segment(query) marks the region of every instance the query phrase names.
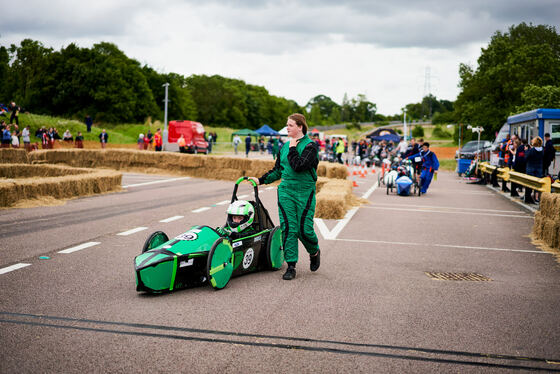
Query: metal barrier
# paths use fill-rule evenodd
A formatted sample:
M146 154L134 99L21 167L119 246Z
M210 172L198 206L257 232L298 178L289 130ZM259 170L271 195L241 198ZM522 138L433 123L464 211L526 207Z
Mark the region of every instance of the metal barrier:
M547 177L541 178L536 177L514 171L507 168L499 168L485 162L479 164L479 170L484 173L492 175L497 169L497 177L504 181L513 183L527 187L540 192L551 192L560 193L560 184L558 181L551 185L551 179Z

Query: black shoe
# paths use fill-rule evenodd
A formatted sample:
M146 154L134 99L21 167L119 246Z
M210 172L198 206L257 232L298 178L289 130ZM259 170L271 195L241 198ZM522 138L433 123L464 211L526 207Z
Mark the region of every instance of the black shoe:
M286 280L290 280L296 277L296 271L295 266L291 266L290 264L287 269L283 276L283 279Z
M319 249L315 255L310 255L310 270L313 272L317 271L319 269L320 265L320 251Z

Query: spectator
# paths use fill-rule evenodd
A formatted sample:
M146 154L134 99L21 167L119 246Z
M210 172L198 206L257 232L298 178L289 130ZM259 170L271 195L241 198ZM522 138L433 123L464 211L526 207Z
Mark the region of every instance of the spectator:
M273 159L277 159L276 158L278 155L280 147L280 136L276 136L278 137L272 139L272 151Z
M336 149L336 159L338 163L343 164L342 155L345 151L345 144L342 138L337 140L335 151Z
M214 144L218 141L217 140L218 136L216 132L213 133L213 139L212 137Z
M13 148L19 148L20 144L18 135L14 130L12 133L12 137L11 144Z
M75 140L75 148L83 148L83 139L84 139L81 132L78 132L76 137Z
M544 153L542 145L544 144L541 138L537 136L532 139L531 143L531 147L526 153L526 174L539 178L543 178L543 159ZM525 198L524 200L526 204L533 204L539 201L538 196L538 192L535 192L535 199L533 199L532 194L532 189L528 188L525 188Z
M261 156L263 153L264 155L265 145L265 141L264 136L261 136L259 139L258 144L259 142L259 148Z
M526 164L525 153L527 148L520 139L516 139L514 143L510 147L511 156L512 162L512 166L513 170L522 173L526 173ZM512 182L511 185L511 197L519 197L518 190L521 186L518 185Z
M233 139L234 153L237 154L238 154L238 147L241 142L241 140L239 136L237 135L235 135Z
M99 135L100 142L101 144L101 148L104 149L106 148L106 145L108 141L108 135L105 129L103 129L101 133Z
M73 137L68 128L64 133L63 136L63 141L69 143L69 142L73 142Z
M403 137L399 143L396 150L397 152L397 156L401 157L406 154L408 148L408 144Z
M4 148L9 148L12 140L11 136L10 127L9 125L5 125L2 131L2 142L1 147Z
M247 135L245 139L245 143L246 149L245 151L247 159L250 151L251 145L251 136L249 135Z
M61 138L58 132L57 128L53 128L53 139L56 140L61 140Z
M178 144L180 152L181 153L187 153L186 146L186 141L183 135L184 134L181 134L179 139L178 140Z
M211 153L212 149L213 141L213 135L211 131L209 134L208 132L207 142L208 146L207 147L208 153Z
M144 134L140 133L137 141L138 149L141 150L144 148Z
M15 121L16 124L19 125L19 113L21 109L20 107L16 105L16 103L12 101L10 105L11 116L10 117L10 124L11 124Z
M48 133L47 132L48 138L48 149L53 149L54 147L55 133L54 128L50 127Z
M159 127L156 131L156 132L154 135L154 141L155 151L158 152L162 151L162 146L163 142L160 128Z
M93 124L93 121L89 114L85 116L85 123L87 128L87 132L89 133L91 132L91 128Z
M30 139L30 128L31 127L27 126L23 129L22 134L22 139L24 144L24 148L29 152L31 150Z
M41 133L42 150L43 149L48 149L49 147L49 136L48 132L45 127Z
M147 134L146 134L145 138L147 138L147 149L151 149L151 147L153 139L153 135L151 131L152 130L148 130Z
M551 138L549 133L545 133L544 136L544 140L545 146L544 144L543 165L543 176L545 176L549 175L549 170L550 166L555 160L555 154L556 152Z

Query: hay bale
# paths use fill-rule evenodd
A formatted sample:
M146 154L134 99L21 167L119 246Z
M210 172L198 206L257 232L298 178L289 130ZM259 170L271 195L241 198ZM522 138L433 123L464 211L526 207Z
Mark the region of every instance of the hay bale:
M2 148L0 151L0 163L29 163L28 155L26 150L21 148L16 149L12 148Z
M560 222L546 217L545 216L542 228L542 239L549 247L556 248L560 247L560 242L559 244L560 236Z
M329 179L327 182L321 181L322 187L316 197L316 208L315 215L317 218L332 219L343 219L350 206L352 191L352 186L350 181L337 179Z
M534 223L533 227L532 232L537 239L542 239L543 221L544 218L542 213L540 212L542 211L537 211L534 216Z
M19 203L23 200L40 200L48 197L58 199L72 198L111 191L117 191L121 189L122 174L111 170L101 170L81 169L58 165L41 165L11 164L0 167L0 175L9 174L18 177L10 182L0 182L0 207L9 207ZM7 170L9 166L12 170Z

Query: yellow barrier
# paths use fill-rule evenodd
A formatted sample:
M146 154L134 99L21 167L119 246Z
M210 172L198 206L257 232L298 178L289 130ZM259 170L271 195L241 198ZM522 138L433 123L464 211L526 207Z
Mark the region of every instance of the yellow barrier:
M497 169L497 177L507 182L507 181L533 189L540 192L560 192L560 184L557 182L551 185L551 181L549 177L544 178L540 178L521 173L505 168L498 168L487 163L479 163L479 169L484 173L491 174Z

